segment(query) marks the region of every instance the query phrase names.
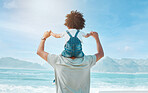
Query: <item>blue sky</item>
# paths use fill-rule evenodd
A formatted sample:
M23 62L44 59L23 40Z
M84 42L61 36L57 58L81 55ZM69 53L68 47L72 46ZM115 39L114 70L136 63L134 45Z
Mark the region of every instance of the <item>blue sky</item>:
M51 29L53 32L60 33L68 29L64 25L65 15L72 10L77 10L83 13L86 20L86 27L81 31L87 32L94 31L98 32L106 57L107 56L114 58L137 58L135 59L144 58L148 58L148 26L148 0L1 0L0 3L0 52L0 57L12 57L25 60L41 63L43 60L35 54L38 47L39 43L44 32ZM58 39L51 37L46 41L45 50L50 53L60 54L63 49L64 43L64 38ZM96 54L96 46L95 41L91 36L90 38L84 39L83 50L85 54Z

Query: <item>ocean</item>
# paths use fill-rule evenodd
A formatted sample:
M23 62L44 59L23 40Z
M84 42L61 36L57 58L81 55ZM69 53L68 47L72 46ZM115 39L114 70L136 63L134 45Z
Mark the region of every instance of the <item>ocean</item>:
M1 67L0 72L0 93L55 93L55 85L52 84L52 82L54 78L54 73L53 71L45 70L40 70L22 69L2 69ZM134 90L139 89L144 89L142 90L148 89L148 73L140 73L134 74L126 73L103 73L91 72L91 93L98 93L99 90L104 89L104 90L111 89L130 89Z

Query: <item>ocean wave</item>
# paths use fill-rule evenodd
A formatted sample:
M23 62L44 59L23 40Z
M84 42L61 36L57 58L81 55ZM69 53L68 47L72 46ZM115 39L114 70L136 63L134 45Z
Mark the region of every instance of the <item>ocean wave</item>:
M54 88L56 87L52 88L48 86L35 86L37 87L31 86L18 86L14 85L0 84L0 93L56 93L56 88ZM99 91L118 91L116 90L120 91L118 90L123 91L127 90L136 91L148 91L148 89L147 89L144 87L129 88L121 87L117 88L119 87L112 88L108 86L108 87L93 88L90 88L90 93L99 93Z
M96 73L109 74L134 74L132 75L139 74L148 74L148 72L138 72L134 73L122 72L103 72L95 71L91 71L92 73Z
M0 84L0 93L56 93L56 88L54 88L56 87L52 88L48 86L40 86L36 87L30 86L20 86L10 85ZM95 88L91 88L90 91L92 93L98 93L99 89Z
M0 84L0 93L55 93L55 88L51 88L47 86L35 86L37 87L29 86L20 86L12 85Z

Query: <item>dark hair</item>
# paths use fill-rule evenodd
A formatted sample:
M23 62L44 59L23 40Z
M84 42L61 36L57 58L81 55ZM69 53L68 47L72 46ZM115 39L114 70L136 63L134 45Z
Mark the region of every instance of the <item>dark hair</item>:
M83 18L83 14L79 12L76 11L78 10L74 11L71 11L71 13L66 15L65 24L63 24L69 28L76 29L83 29L85 26L85 19Z

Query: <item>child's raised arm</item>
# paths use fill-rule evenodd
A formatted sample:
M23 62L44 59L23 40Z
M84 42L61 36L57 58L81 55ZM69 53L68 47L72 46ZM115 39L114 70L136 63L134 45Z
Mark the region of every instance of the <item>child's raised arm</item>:
M58 34L51 32L51 35L56 38L61 38L61 36L62 35Z
M92 35L90 34L92 33L88 33L83 37L87 38Z

